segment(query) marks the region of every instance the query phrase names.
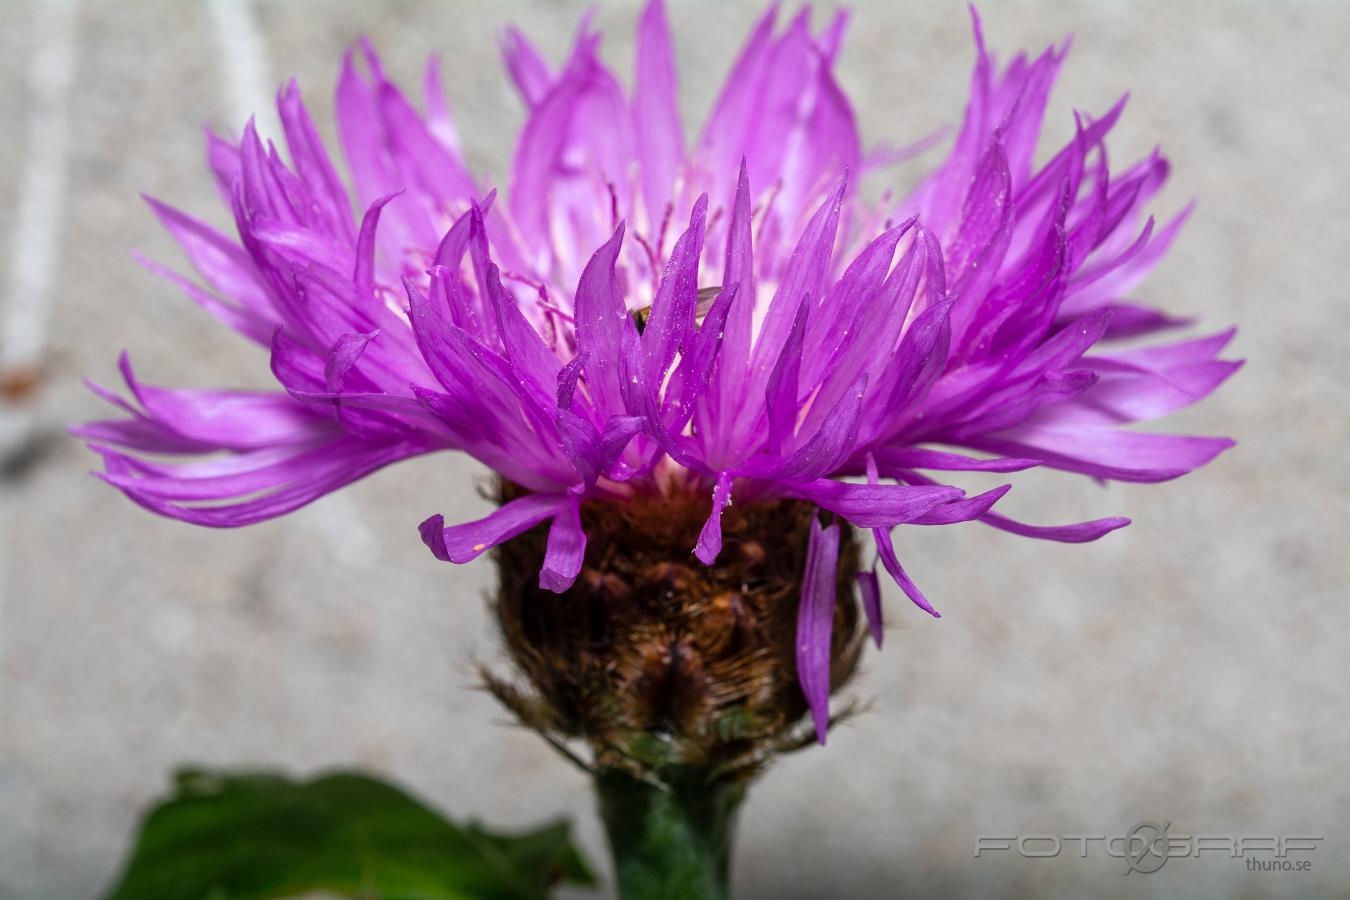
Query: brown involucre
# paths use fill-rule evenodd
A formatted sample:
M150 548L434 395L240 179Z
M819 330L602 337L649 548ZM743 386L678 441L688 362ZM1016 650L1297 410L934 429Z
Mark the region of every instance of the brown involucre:
M691 554L711 503L706 496L680 494L583 503L580 516L588 539L583 569L574 586L560 595L540 588L537 581L546 546L547 525L541 525L495 548L500 585L494 606L507 647L526 685L484 671L487 688L524 722L556 743L578 738L589 744L593 769L619 769L660 780L665 772L698 768L718 780L753 776L776 754L811 740L807 706L797 678L795 644L798 607L813 503L782 499L728 506L722 518L723 548L715 566L704 566ZM831 653L831 690L841 687L855 672L865 636L853 588L860 553L852 528L842 521ZM521 488L502 482L496 499L503 503L522 495Z

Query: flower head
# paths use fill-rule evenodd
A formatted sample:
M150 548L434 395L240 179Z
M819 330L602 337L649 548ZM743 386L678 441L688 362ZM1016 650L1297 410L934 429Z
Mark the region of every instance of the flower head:
M780 30L772 9L756 24L698 139L686 140L677 111L674 54L662 4L652 0L638 25L636 78L629 94L599 59L599 35L583 22L568 60L556 73L517 31L504 35L506 65L528 109L505 200L467 171L433 61L421 114L385 76L374 50L364 43L345 58L337 90L337 123L360 214L292 83L277 98L289 159L247 125L239 142L209 138L208 161L239 229L234 238L155 200L149 202L197 271L196 282L146 261L227 326L267 349L279 391L180 390L140 383L122 358L130 399L94 388L126 415L77 428L105 458L104 478L151 511L201 525L237 526L279 516L399 459L446 449L466 452L525 490L482 521L447 525L436 515L421 524L422 539L439 559L463 563L541 523L550 523L540 585L564 592L581 572L587 539L579 512L582 502L704 493L711 507L693 553L716 565L726 505L780 499L805 501L872 534L881 564L918 606L937 615L896 557L892 527L977 520L1028 537L1089 542L1128 522L1120 518L1053 526L1023 524L990 510L1008 486L973 496L941 483L941 472L1053 468L1103 479L1162 482L1205 464L1232 442L1128 429L1209 395L1239 364L1216 358L1233 332L1184 341L1113 347L1116 338L1151 338L1184 323L1127 299L1176 238L1186 212L1159 226L1141 212L1164 183L1169 165L1158 152L1114 174L1104 146L1125 101L1096 117L1076 116L1074 138L1038 166L1033 162L1047 100L1067 48L997 66L975 26L977 57L966 114L947 159L902 201L860 199L857 176L887 159L864 155L849 103L832 74L847 17L814 32L806 9ZM839 527L811 527L798 630L798 674L823 734ZM876 569L859 576L863 603L881 640ZM180 454L188 461L168 464L144 454Z

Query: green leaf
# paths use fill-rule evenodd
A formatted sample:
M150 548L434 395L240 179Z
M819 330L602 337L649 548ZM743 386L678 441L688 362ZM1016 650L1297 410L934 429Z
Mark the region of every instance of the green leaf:
M558 822L527 833L507 836L489 833L475 825L457 826L392 786L355 773L336 773L301 783L275 774L242 774L186 770L177 774L175 795L148 813L130 861L108 900L260 900L289 897L319 891L368 900L543 900L558 881L590 886L595 878L570 842L567 823Z

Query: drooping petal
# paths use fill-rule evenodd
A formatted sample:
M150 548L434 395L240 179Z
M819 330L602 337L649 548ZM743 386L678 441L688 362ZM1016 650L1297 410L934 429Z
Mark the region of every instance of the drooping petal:
M818 518L812 519L797 625L796 656L799 680L811 712L818 742L824 745L829 725L830 664L832 653L832 630L836 597L836 574L840 535L837 523L822 529Z
M493 547L523 532L556 514L562 505L570 502L558 495L530 494L506 503L484 518L472 522L449 526L444 525L444 517L439 514L431 516L419 526L423 542L439 560L465 564Z
M879 581L874 568L859 571L856 577L861 601L868 623L870 633L877 648L881 649L884 637L884 621Z
M878 555L887 571L915 605L935 618L942 617L938 613L910 578L901 565L897 556L892 539L892 530L890 526L872 528L872 532ZM879 473L876 460L869 454L866 461L866 472L868 483L874 485L879 483ZM880 618L878 609L878 623Z
M913 603L934 618L941 618L940 614L932 605L902 567L895 550L890 528L875 528L873 534L879 557L888 573Z
M574 496L562 502L554 516L547 540L545 556L539 579L541 589L562 593L571 587L581 570L586 544L586 536L581 523L578 498Z
M706 565L713 565L722 548L721 517L731 498L732 477L727 471L718 474L713 494L711 511L700 533L695 550L696 557Z

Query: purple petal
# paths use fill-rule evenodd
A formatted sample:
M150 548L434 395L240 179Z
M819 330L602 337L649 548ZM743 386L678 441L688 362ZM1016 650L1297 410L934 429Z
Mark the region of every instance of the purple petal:
M1187 366L1172 368L1161 374L1131 374L1107 375L1070 401L1042 406L1027 424L1057 427L1092 427L1156 419L1196 403L1214 391L1243 365L1241 361L1211 361Z
M705 193L698 198L692 210L688 229L677 240L653 301L649 318L642 335L642 344L647 362L647 377L652 384L660 384L672 364L677 350L684 345L695 326L698 284L698 267L703 244L708 198Z
M551 405L561 364L520 310L514 298L503 289L497 267L489 263L486 281L488 299L494 313L497 332L500 336L509 362L523 390L530 393L536 406L543 409Z
M351 171L359 203L365 208L378 198L411 187L390 156L390 147L393 142L385 126L379 87L370 83L358 71L354 54L350 51L345 57L337 88L336 103L336 121L339 138ZM391 205L387 211L392 243L404 247L433 245L439 234L428 212L409 198ZM378 61L366 45L362 54L373 75L378 79Z
M886 570L907 596L916 606L935 618L941 618L940 613L935 609L908 575L900 563L894 547L890 528L874 528L873 534L879 556Z
M709 166L714 174L729 173L743 156L744 146L742 139L747 123L753 117L766 57L770 49L777 8L776 4L771 4L755 25L724 84L721 94L715 104L700 139L700 145L709 158Z
M747 394L758 395L767 380L771 362L779 357L798 316L802 298L815 298L816 303L824 294L825 280L829 273L833 249L847 182L847 178L841 178L808 222L785 268L760 327L753 354L749 382L745 389ZM754 406L746 406L747 410L756 410Z
M913 520L912 525L946 525L978 519L987 513L992 506L1011 489L1011 485L1003 485L970 498L953 501L942 505L930 512Z
M741 392L748 364L756 295L751 226L751 208L747 168L743 159L728 230L722 286L739 285L740 302L730 309L708 395L709 423L702 429L713 461L731 461L742 451L732 439L732 425L740 404L745 398Z
M149 416L186 438L223 449L241 450L262 448L287 443L303 443L331 435L334 427L329 419L306 408L285 394L274 392L233 391L194 389L169 389L134 382L129 366L124 370L129 385Z
M947 362L950 334L949 317L954 302L949 300L924 310L906 331L897 352L890 359L865 403L864 426L859 442L865 445L879 439L888 440L903 429L910 419L919 415L934 416L932 409L917 402L935 381Z
M863 399L866 392L867 376L863 374L824 420L817 434L784 461L778 473L779 477L791 480L813 480L835 472L853 453L856 445Z
M842 368L837 362L838 357L848 355L850 346L865 342L864 352L853 355L864 357L847 377L850 383L871 357L889 353L904 325L913 291L905 298L894 289L905 280L903 274L907 266L911 268L919 241L910 249L897 267L897 274L887 277L897 244L915 226L915 219L910 219L875 238L850 264L818 309L819 321L811 330L811 335L805 346L806 384L814 387L824 379L827 367ZM889 289L882 289L884 281Z
M560 369L557 376L557 387L556 394L557 406L561 409L570 409L573 403L576 387L582 371L589 358L589 353L581 352Z
M812 299L809 295L803 295L793 326L769 377L765 390L766 408L769 426L767 449L772 453L778 453L793 436L796 428L798 413L799 379L803 356L802 347Z
M896 554L892 539L892 527L879 527L871 529L878 555L887 571L915 605L936 618L941 618L939 614L909 577L901 565ZM874 485L879 483L879 473L875 459L870 454L867 459L866 472L868 483Z
M189 280L167 268L134 252L132 257L143 267L152 273L167 280L179 288L191 299L219 321L252 341L265 346L269 344L276 326L276 322L258 315L252 310L222 301Z
M353 279L358 290L367 295L373 294L375 286L375 238L381 211L398 193L379 197L367 210L363 218L357 242L356 257Z
M879 382L871 402L887 404L890 411L908 404L927 387L928 376L936 377L945 363L945 319L951 303L942 300L919 315L901 337L903 324L907 321L923 279L928 297L940 297L944 280L940 250L925 229L917 227L912 245L878 289L871 289L877 275L863 270L852 280L848 271L836 288L840 301L831 296L831 302L852 302L855 308L850 320L842 321L838 336L826 340L818 353L829 358L829 363L816 363L821 380L818 394L802 427L807 430L819 427L825 412L861 374ZM873 249L883 262L887 257L884 244ZM808 381L808 389L818 382Z
M261 455L271 464L254 479L225 477L208 485L208 491L196 490L169 477L137 475L129 458L105 450L107 473L101 476L121 489L132 500L154 513L194 524L212 527L240 527L284 515L394 462L422 453L433 448L402 442L380 445L353 438L342 438L330 443L320 455L322 465L311 464L301 448L287 462L271 462L276 455L270 450L250 451ZM212 500L214 505L191 507L169 502L173 496ZM267 492L236 503L219 503L239 496L255 494L259 489Z
M594 253L582 274L576 291L576 328L578 351L590 354L586 368L587 382L598 411L605 416L622 414L626 411L620 382L623 332L634 327L627 310L615 271L615 264L624 235L622 223L607 243Z
M884 622L879 581L875 569L859 571L856 578L863 608L868 621L869 631L878 649L882 648L884 636Z
M684 153L682 128L678 109L676 71L672 37L661 0L649 0L638 25L636 87L633 105L638 154L648 221L653 225L661 220Z
M572 462L584 484L592 484L601 476L603 464L600 447L600 434L593 423L568 409L558 408L555 423L559 438L560 446Z
M441 84L439 55L434 53L429 56L424 75L424 92L427 130L454 158L462 158L462 144L451 114L449 104Z
M517 29L508 27L503 34L501 41L501 50L513 82L528 106L532 108L540 103L551 89L555 81L555 76L550 68L530 42Z
M881 474L890 475L897 470L914 468L959 471L979 471L1005 473L1025 470L1040 465L1039 460L1030 458L1000 457L988 459L979 459L952 453L915 447L895 447L876 450L874 455Z
M1114 480L1148 482L1169 480L1200 467L1236 443L1230 439L1127 431L1113 428L1058 428L1043 426L1024 426L1004 433L970 441L971 446L992 452L1040 458L1046 466Z
M1145 372L1164 372L1170 368L1192 365L1211 361L1229 344L1236 333L1236 328L1230 328L1225 331L1199 338L1168 344L1147 346L1122 350L1114 350L1099 356L1085 357L1084 363L1095 367L1113 365L1130 371Z
M520 534L537 524L555 515L569 500L558 495L531 494L506 503L481 520L445 527L443 515L433 515L419 526L422 540L439 560L465 564L492 547Z
M330 350L324 372L325 391L329 393L339 392L343 388L347 375L373 339L378 336L378 331L367 334L346 334L341 336Z
M579 500L575 496L559 506L548 534L545 556L539 579L540 588L558 593L562 593L571 587L582 568L586 543L586 535L582 527L579 511Z
M719 472L713 494L711 511L700 533L695 550L696 557L706 565L713 565L722 548L721 518L724 510L731 500L732 476L727 472Z
M840 534L837 523L822 529L817 518L812 523L798 617L796 641L796 656L799 680L812 715L818 741L824 745L829 725L828 703L830 688L831 635L835 608L836 574Z
M549 257L565 274L562 281L569 282L578 264L617 224L613 213L629 209L630 186L627 172L635 153L631 109L617 81L595 55L598 37L583 34L564 72L546 96L532 109L517 146L513 165L510 202L512 220L537 254Z
M858 527L884 527L913 521L943 504L964 497L964 492L958 488L938 486L890 485L886 484L868 485L822 479L805 485L793 485L791 492L845 518Z
M980 521L997 528L1025 537L1069 543L1081 543L1094 541L1111 532L1130 524L1131 520L1124 517L1112 517L1061 526L1039 526L1029 525L999 514L990 512L980 517Z
M322 139L305 106L296 82L292 79L278 96L278 114L284 130L289 151L297 173L307 186L310 196L323 211L330 228L350 242L355 240L349 195L323 145Z
M973 322L990 286L998 272L1011 239L1012 208L1011 199L1011 175L1002 145L995 140L986 151L968 191L958 232L947 248L948 273L953 283L952 294L959 298L952 315L954 332L959 339Z
M242 248L203 222L147 196L146 200L162 224L184 251L193 267L214 291L238 303L258 317L275 322L275 314L265 286L259 278L253 262Z
M721 291L694 338L690 349L678 366L672 379L672 385L678 383L679 388L667 393L667 404L663 411L668 430L673 433L680 433L709 387L714 364L718 358L723 339L727 317L741 292L739 284L732 284Z

